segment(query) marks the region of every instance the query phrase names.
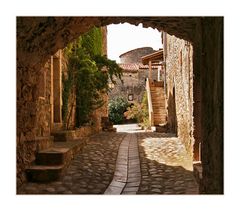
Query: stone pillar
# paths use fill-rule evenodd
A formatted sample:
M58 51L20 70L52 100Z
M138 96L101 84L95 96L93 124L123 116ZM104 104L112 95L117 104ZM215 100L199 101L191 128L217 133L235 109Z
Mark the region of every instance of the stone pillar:
M51 76L50 83L51 83L50 90L50 100L51 116L51 131L53 130L54 126L54 103L53 88L54 84L53 83L53 56L51 56L50 61L50 78Z
M194 120L194 132L193 134L195 142L194 141L193 150L193 157L194 161L201 161L201 101L200 86L198 81L194 81L194 94L193 92L194 100L194 105L193 103L194 108L193 112Z
M61 55L61 50L59 50L53 57L53 91L54 109L54 123L62 123L62 80Z

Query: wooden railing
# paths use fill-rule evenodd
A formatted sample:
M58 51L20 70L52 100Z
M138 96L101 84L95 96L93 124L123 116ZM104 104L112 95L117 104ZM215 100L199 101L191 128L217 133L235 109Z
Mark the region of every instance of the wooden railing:
M149 120L151 124L152 127L154 124L154 116L152 103L151 90L150 88L151 84L150 80L147 78L146 83L146 87L148 102L149 119Z

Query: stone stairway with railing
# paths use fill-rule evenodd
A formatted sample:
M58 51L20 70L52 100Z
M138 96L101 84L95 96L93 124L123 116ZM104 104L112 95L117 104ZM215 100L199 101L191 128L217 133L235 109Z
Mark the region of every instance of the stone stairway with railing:
M152 108L152 113L151 117L152 119L151 121L153 126L155 126L157 132L167 132L167 112L165 106L165 99L164 86L163 81L153 81L149 83L150 98L151 102L150 104Z
M157 86L152 86L150 87L152 100L153 111L154 115L153 114L154 120L154 125L164 124L166 121L166 117L165 100L164 91L163 87Z

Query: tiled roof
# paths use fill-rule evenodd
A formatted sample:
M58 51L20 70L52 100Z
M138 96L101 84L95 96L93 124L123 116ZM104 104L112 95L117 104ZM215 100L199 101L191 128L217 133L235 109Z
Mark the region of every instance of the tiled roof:
M163 61L163 49L161 49L153 53L146 55L140 58L142 58L142 63L144 64L148 64L149 61L156 61L158 62Z
M148 65L144 65L141 63L128 63L130 64L123 63L119 63L121 64L117 64L125 71L138 71L140 69L148 69L149 67ZM152 69L157 69L157 66L152 66Z

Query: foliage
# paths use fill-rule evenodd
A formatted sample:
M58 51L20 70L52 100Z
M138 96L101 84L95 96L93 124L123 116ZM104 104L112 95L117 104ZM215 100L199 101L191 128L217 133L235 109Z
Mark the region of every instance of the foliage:
M96 55L102 55L102 35L101 28L98 28L94 27L88 32L82 36L82 40L81 41L82 45L87 51L91 58L92 56L92 58Z
M128 100L122 97L117 97L109 101L109 117L110 121L111 121L115 124L119 124L123 122L124 118L124 113L129 105Z
M143 120L143 114L142 109L143 111L142 105L138 103L133 103L135 104L127 108L127 110L124 114L124 115L126 118L127 119L131 119L135 120L139 123L141 123Z
M143 96L142 101L141 103L136 103L132 106L127 108L127 110L124 114L124 116L128 119L133 119L137 121L138 123L146 128L148 128L150 125L149 119L148 108L147 96L146 91Z
M76 126L79 127L90 122L91 118L91 113L96 109L100 107L104 104L102 97L103 93L105 93L109 90L108 85L108 81L109 77L113 82L113 75L121 79L122 69L118 67L115 61L112 61L106 58L108 57L102 55L102 38L101 29L97 28L94 28L82 36L79 37L75 42L71 43L65 48L64 53L68 60L68 78L64 79L63 92L63 114L65 118L67 116L66 112L68 109L68 100L71 89L75 88L76 92Z
M122 76L122 68L120 68L118 64L114 61L113 60L109 60L106 56L95 55L94 57L94 61L95 61L97 66L99 70L103 70L105 69L107 71L108 75L107 80L108 78L110 79L112 83L116 84L116 81L115 81L113 76L115 76L120 79L121 79ZM121 80L122 82L123 84L123 81Z
M67 77L63 74L62 75L62 81L63 85L62 98L63 102L62 109L62 114L64 122L66 122L66 120L68 112L68 105L69 97L73 83L73 75L71 71L69 71L69 73Z

